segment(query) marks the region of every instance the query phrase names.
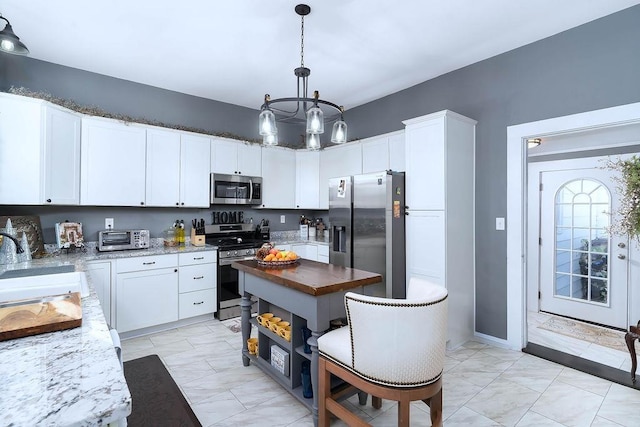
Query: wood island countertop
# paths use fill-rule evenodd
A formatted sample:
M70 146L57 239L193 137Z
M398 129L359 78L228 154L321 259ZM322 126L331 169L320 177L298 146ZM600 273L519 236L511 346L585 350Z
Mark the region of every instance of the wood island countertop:
M259 265L256 260L238 261L232 263L233 268L290 288L315 296L319 296L381 282L382 278L381 274L303 259L301 259L295 264L290 266L276 267L266 267Z

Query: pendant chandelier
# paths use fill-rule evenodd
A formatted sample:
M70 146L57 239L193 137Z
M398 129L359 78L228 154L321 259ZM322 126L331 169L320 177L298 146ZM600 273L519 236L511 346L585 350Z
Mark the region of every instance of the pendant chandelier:
M11 25L9 20L0 15L0 20L6 21L6 24L4 28L0 33L0 51L12 54L21 55L26 55L30 52L25 45L21 42L18 36L14 33Z
M297 93L295 97L272 99L266 93L259 117L259 132L263 137L263 145L278 145L278 133L276 121L287 123L301 124L306 122L306 148L316 150L321 149L320 136L324 131L324 113L320 106L326 106L337 114L328 120L335 120L332 129L331 142L338 144L345 143L347 139L347 125L343 119L344 108L331 102L320 99L318 91L314 91L313 97L308 97L308 80L311 70L304 66L304 17L312 11L309 5L300 4L295 7L295 11L301 18L301 65L293 71L297 78ZM283 105L279 109L275 104Z

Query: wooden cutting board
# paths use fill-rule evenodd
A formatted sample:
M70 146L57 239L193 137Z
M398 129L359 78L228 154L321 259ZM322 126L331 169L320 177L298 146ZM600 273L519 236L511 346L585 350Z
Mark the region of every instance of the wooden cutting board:
M80 292L51 296L35 299L0 303L0 341L78 327L82 322L82 309Z

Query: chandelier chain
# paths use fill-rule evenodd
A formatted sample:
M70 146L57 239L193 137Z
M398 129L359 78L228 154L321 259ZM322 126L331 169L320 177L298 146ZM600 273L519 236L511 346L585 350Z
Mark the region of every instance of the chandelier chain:
M301 59L301 67L304 67L304 16L302 16L301 19L301 53L300 51Z

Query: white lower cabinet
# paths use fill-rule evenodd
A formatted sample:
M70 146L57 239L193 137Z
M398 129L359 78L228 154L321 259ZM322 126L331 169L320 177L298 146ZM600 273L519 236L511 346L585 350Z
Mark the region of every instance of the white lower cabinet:
M329 246L327 245L319 245L317 246L318 250L318 262L320 262L328 264L329 262Z
M179 254L179 319L184 319L196 316L215 312L217 304L217 254L213 251L207 252L187 253Z
M116 280L117 307L116 311L117 323L118 332L125 332L171 322L178 320L178 267L166 268L124 273L118 273Z
M217 275L216 263L217 257L216 250L184 253L116 259L115 296L111 297L115 302L115 326L121 333L151 327L201 315L215 313L217 301L216 283Z
M112 261L93 261L91 262L87 262L87 267L86 272L90 279L90 281L99 299L107 324L112 325L111 314L111 296L112 274Z
M300 258L321 262L329 264L329 250L328 246L308 243L307 244L301 243L289 245L282 245L285 246L290 246L290 250L294 251ZM282 246L278 246L278 248L282 249Z

